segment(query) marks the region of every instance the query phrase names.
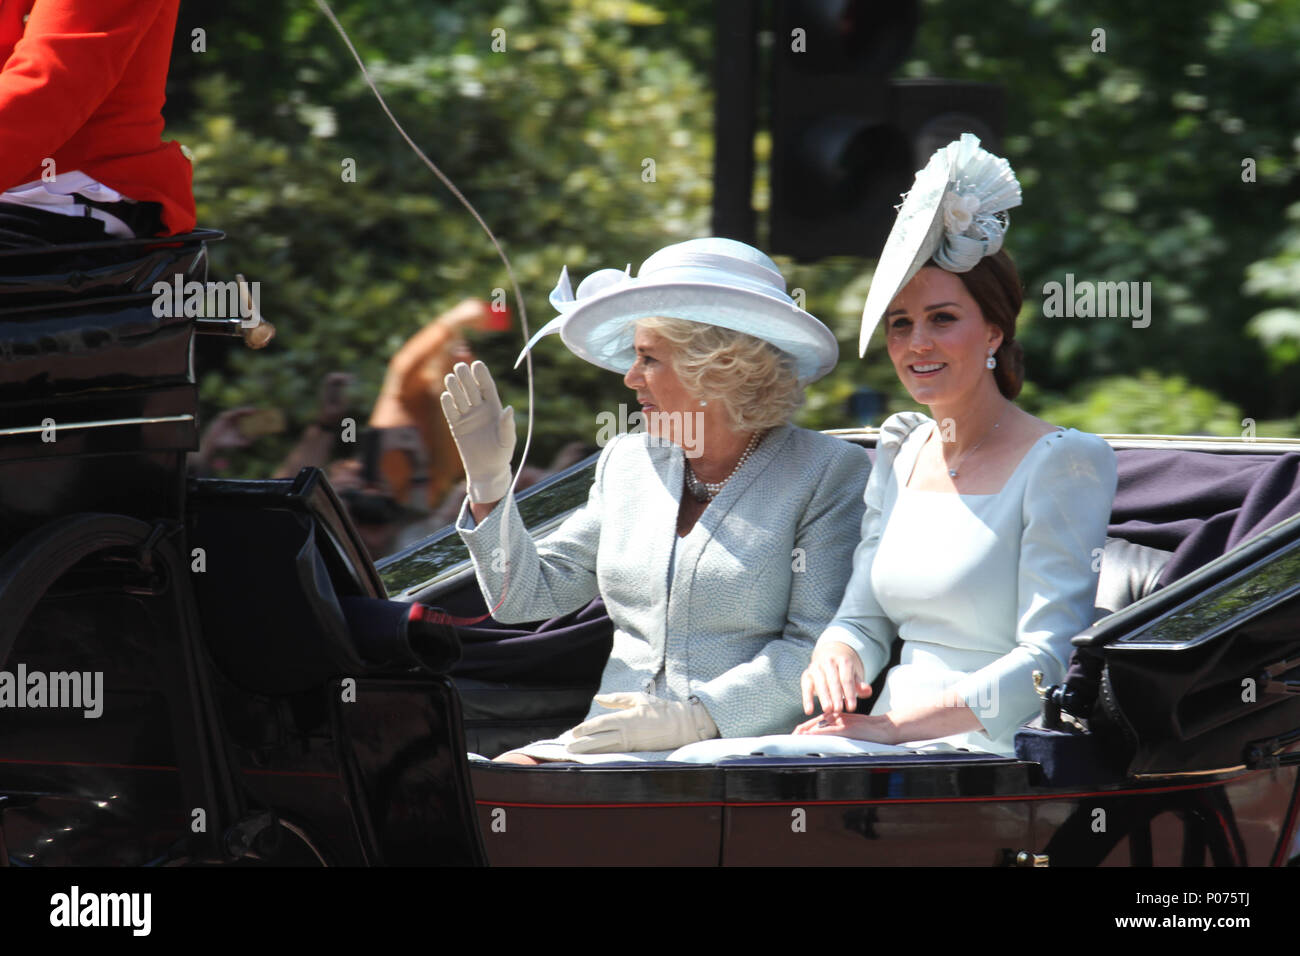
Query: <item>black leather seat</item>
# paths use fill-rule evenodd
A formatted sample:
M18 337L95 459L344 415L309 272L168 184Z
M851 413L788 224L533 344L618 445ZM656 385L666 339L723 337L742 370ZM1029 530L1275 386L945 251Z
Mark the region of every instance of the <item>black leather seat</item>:
M1098 619L1126 607L1155 590L1157 581L1163 569L1172 556L1172 552L1136 544L1120 538L1107 537L1102 556L1095 607Z

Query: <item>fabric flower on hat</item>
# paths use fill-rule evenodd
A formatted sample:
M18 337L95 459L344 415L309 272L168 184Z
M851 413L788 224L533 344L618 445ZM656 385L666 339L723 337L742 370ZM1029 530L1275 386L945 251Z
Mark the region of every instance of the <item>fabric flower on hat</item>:
M973 194L959 195L955 192L950 191L945 194L942 205L945 229L950 235L962 235L969 229L980 206L980 199Z

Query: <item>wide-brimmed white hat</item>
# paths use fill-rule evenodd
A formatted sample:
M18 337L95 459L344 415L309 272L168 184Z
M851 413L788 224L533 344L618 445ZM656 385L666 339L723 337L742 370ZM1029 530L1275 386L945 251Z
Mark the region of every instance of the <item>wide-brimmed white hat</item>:
M1004 211L1021 204L1021 188L1008 162L980 148L978 136L964 132L959 139L936 151L924 168L916 174L912 189L906 194L879 260L864 306L858 353L863 355L872 333L897 293L931 260L951 273L967 272L985 256L999 251L1009 220Z
M573 292L565 266L549 300L560 314L536 333L521 352L518 362L543 336L557 331L565 345L578 356L602 368L625 374L635 361L632 323L641 318L670 317L726 328L762 339L794 358L798 380L805 384L827 374L838 361L838 343L828 327L803 309L787 294L785 279L769 257L745 243L723 238L701 238L668 245L645 260L635 278L629 270L602 269L589 276Z

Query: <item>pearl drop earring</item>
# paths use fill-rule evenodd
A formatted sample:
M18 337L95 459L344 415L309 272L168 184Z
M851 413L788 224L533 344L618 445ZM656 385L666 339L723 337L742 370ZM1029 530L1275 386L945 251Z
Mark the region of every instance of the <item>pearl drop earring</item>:
M995 368L997 364L996 360L994 357L994 350L990 348L988 357L986 360L986 367L990 370Z

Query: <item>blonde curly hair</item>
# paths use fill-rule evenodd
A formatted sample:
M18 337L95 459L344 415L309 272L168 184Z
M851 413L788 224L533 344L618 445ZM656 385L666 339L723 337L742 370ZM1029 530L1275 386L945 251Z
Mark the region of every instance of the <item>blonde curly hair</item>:
M637 320L633 326L657 334L672 346L671 365L684 388L697 399L721 402L734 428L738 432L757 431L788 423L804 401L804 391L798 380L794 358L769 343L750 335L721 327L669 317L651 317Z

